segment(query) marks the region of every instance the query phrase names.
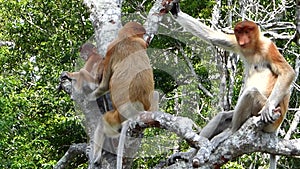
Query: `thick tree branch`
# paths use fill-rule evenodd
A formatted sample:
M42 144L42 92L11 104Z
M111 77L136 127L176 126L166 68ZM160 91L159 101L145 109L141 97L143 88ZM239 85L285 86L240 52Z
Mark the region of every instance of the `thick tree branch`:
M209 150L213 149L212 148L207 138L202 137L197 134L200 130L198 126L190 119L185 117L175 116L172 115L167 113L159 112L142 112L137 120L141 122L142 123L137 123L138 126L142 128L156 127L168 130L175 133L180 137L185 139L191 147L198 148L206 147ZM199 131L194 132L193 128L194 128Z
M277 155L292 156L300 156L300 139L287 140L279 138L273 132L273 134L262 132L262 129L265 124L260 121L260 117L253 117L248 119L246 123L235 133L222 143L214 150L213 150L208 159L204 163L200 162L198 164L198 168L217 168L221 166L229 161L231 161L244 154L247 154L255 152L261 152L273 154ZM169 167L174 168L181 168L185 167L188 168L192 168L192 163L191 159L197 157L192 151L189 154L189 160L186 156L186 153L179 153L175 156L170 157L172 158L188 160L188 163L176 163ZM174 159L169 159L169 161L174 161Z
M255 152L263 152L278 155L293 156L300 155L300 139L291 140L287 140L278 138L276 134L272 133L273 134L262 132L262 129L265 124L260 121L260 117L253 117L248 119L246 123L235 133L225 141L217 147L215 151L211 155L209 163L205 164L206 166L209 165L219 166L225 164L227 161L231 161L240 156L244 154L247 154Z

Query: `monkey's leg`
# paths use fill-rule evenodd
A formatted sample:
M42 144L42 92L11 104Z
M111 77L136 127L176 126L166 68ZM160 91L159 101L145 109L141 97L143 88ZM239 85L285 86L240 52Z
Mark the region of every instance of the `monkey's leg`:
M254 115L255 116L257 116L259 111L260 111L265 104L267 100L267 98L258 91L257 88L248 88L250 89L245 89L245 90L242 94L238 100L238 102L235 108L232 120L232 133L233 133L238 130L245 121L250 117Z
M62 73L60 78L63 79L75 80L75 88L77 91L81 91L82 89L83 84L86 82L92 90L95 90L99 83L87 70L83 69L82 69L78 72L64 72Z
M63 71L60 76L60 79L65 79L72 80L73 78L73 74L78 72L69 73L71 72Z
M112 72L111 67L112 67L112 63L111 62L113 61L110 61L108 67L107 65L107 69L104 69L102 76L102 79L97 89L95 90L90 94L89 93L88 100L92 101L97 99L99 97L103 95L107 92L108 92L110 84L110 81L112 76Z
M84 69L82 69L79 71L79 75L78 79L80 79L76 84L77 89L81 90L84 83L85 82L87 83L91 90L95 90L98 87L99 83L97 79L91 75L91 73Z
M244 122L250 117L254 115L258 115L259 110L263 107L266 102L267 98L263 95L255 88L248 88L250 89L245 89L245 90L240 97L234 111L231 124L233 124L232 125L231 129L227 129L212 139L211 141L214 147L216 147L222 142L239 129Z
M117 110L113 110L105 113L103 117L103 125L102 132L104 132L106 136L111 137L118 137L120 133L122 125L121 127L121 123L120 114Z
M231 126L231 124L233 113L235 111L231 111L227 112L221 112L219 113L209 121L209 123L201 130L200 135L201 136L208 138L209 140Z

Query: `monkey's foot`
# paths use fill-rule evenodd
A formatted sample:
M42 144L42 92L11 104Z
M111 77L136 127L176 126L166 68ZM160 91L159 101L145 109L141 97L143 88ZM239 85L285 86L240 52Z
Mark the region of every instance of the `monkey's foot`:
M230 128L223 131L223 132L212 138L211 142L213 147L213 151L216 147L218 147L219 144L225 141L228 137L232 135L232 132Z

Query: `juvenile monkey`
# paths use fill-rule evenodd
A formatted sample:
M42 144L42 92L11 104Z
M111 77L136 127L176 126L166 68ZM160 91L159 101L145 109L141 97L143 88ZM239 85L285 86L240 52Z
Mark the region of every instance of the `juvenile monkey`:
M90 94L90 99L94 99L104 94L108 91L110 91L112 101L114 110L106 112L103 117L103 124L102 129L106 137L115 137L119 136L122 123L128 119L131 119L137 116L139 111L146 111L153 110L156 106L154 103L154 88L153 73L148 56L146 52L147 44L142 37L146 32L141 24L134 22L129 22L122 27L119 31L118 36L114 41L109 44L105 58L102 80L97 89ZM100 132L95 131L95 138L99 138L96 142L94 148L95 164L100 160L104 136L99 136Z
M262 129L266 132L276 132L284 119L287 111L290 97L290 87L292 82L295 77L295 72L280 53L274 43L269 39L263 36L258 26L253 21L242 21L236 24L234 28L234 35L228 34L214 30L179 10L179 5L177 4L171 13L176 17L176 21L190 32L206 41L222 47L228 50L238 53L244 59L245 73L245 84L234 110L230 129L213 138L212 141L216 145L225 139L240 128L243 123L250 117L260 115L262 120L263 121L268 124ZM214 130L217 127L211 127L221 123L219 122L221 118L217 115L202 131L200 135L210 138L213 137Z
M98 54L96 48L93 44L89 43L85 43L80 49L80 57L85 60L85 64L83 68L81 68L79 72L63 72L61 75L61 79L66 78L70 79L75 81L75 85L74 87L76 91L82 92L84 87L89 87L89 90L94 90L98 86L100 82L102 77L103 67L104 60L102 56Z

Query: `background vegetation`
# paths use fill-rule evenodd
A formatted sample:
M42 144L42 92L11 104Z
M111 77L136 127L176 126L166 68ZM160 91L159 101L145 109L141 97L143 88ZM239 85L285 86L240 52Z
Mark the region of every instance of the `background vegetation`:
M52 168L65 152L71 144L76 143L86 142L87 138L71 99L64 93L57 93L57 87L60 74L63 70L73 70L78 54L78 48L93 35L93 28L88 19L89 13L79 0L62 1L58 0L49 1L35 0L22 0L18 1L0 0L0 40L13 42L13 45L0 47L0 129L0 168ZM157 35L149 47L163 49L169 53L176 53L176 57L186 63L185 55L190 60L197 75L197 81L183 85L182 81L176 81L167 73L158 69L155 72L156 87L164 93L165 102L162 107L163 111L183 115L187 115L201 126L221 108L216 105L218 98L210 98L197 87L198 81L211 92L219 92L219 80L210 79L210 75L216 68L211 66L208 59L214 52L210 50L205 51L206 45L199 51L173 38L162 35ZM181 2L181 9L194 17L210 19L213 6L216 2L212 0L197 1L187 0ZM155 154L146 160L140 158L135 161L135 168L147 168L153 166L174 149L185 149L187 145L173 135L159 138L167 140L171 138L175 140L169 151ZM260 153L248 156L244 156L226 167L231 168L246 168L251 165L254 167L266 165L266 161L258 160ZM141 6L142 0L134 1L130 0L123 3L123 13L132 13L136 11L146 12L150 10L153 2L148 0ZM300 166L300 160L296 159L283 157L279 162L281 167L289 166L293 168ZM290 107L299 109L299 102L300 92L295 89L291 99ZM295 22L295 7L277 20ZM70 168L84 168L86 159L83 155L73 162ZM240 70L234 89L234 95L238 96L242 74ZM145 132L145 137L153 137L162 131L155 129L150 129ZM285 52L285 56L291 65L295 64L295 55ZM299 54L300 48L293 41L288 48ZM221 10L221 14L225 14L231 8L224 3ZM287 40L276 40L276 44L281 48L286 44ZM294 112L292 110L283 127L288 127L288 123L293 117ZM232 97L232 103L229 108L235 105L236 97ZM300 138L299 130L291 137ZM193 95L184 95L186 90ZM268 6L268 1L260 0ZM147 151L147 146L143 146L143 150ZM240 61L237 69L241 69ZM291 30L288 34L294 34ZM186 100L191 101L187 105ZM195 105L192 109L189 105ZM184 52L179 51L184 48Z

